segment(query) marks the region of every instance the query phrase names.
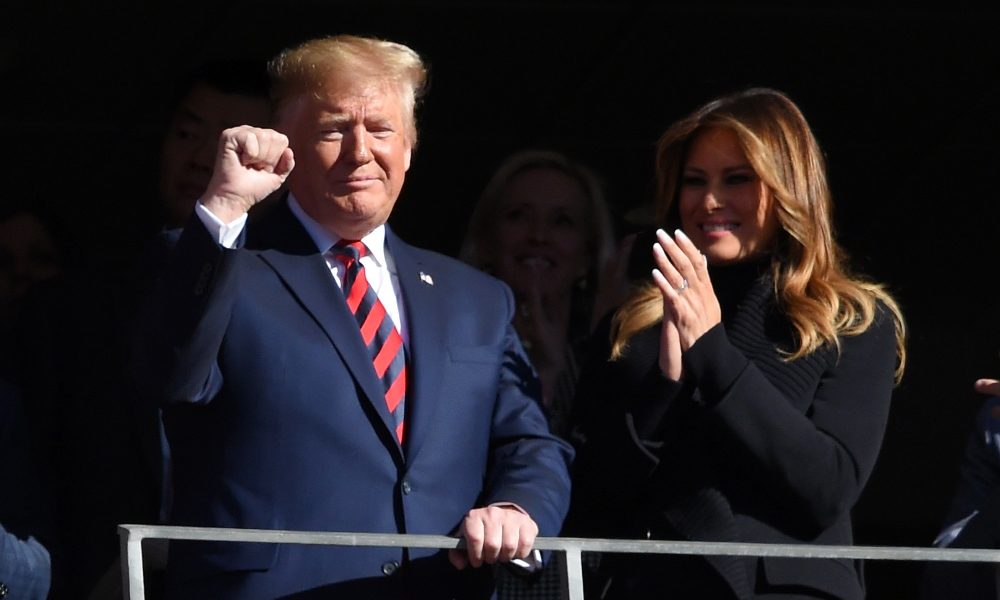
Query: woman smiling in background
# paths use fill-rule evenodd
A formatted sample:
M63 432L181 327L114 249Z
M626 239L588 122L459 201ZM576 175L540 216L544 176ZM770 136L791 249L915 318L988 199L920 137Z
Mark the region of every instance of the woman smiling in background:
M599 276L612 251L612 230L609 212L598 180L590 170L559 153L539 150L527 150L510 155L493 174L473 212L461 253L463 260L491 273L508 284L514 292L517 304L515 327L541 379L545 407L552 431L568 440L571 432L571 405L579 372L580 345L590 333Z

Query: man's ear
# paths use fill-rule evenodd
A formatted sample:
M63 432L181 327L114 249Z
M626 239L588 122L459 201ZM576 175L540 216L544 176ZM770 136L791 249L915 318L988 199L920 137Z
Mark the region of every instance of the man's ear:
M412 149L412 144L408 143L406 149L404 153L404 169L406 172L410 168L412 153L413 147Z

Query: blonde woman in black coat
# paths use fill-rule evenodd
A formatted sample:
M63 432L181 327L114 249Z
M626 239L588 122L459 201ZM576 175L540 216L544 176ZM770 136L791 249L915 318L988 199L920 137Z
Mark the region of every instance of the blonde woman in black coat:
M799 108L783 92L753 89L716 99L670 127L660 139L657 152L658 222L651 280L619 308L605 328L609 340L581 381L579 405L587 407L586 443L579 453L568 534L647 539L815 544L852 544L851 511L871 472L881 445L893 388L901 376L905 360L903 315L884 286L852 273L832 231L830 198L821 151ZM610 578L605 598L863 598L864 586L860 563L849 560L621 555L604 561Z

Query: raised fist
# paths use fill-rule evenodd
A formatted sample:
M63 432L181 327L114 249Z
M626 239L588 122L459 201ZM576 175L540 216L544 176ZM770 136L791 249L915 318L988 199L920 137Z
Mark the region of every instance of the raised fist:
M212 177L201 203L224 222L230 222L244 213L279 187L294 167L294 158L286 136L276 131L244 125L224 130L221 135Z

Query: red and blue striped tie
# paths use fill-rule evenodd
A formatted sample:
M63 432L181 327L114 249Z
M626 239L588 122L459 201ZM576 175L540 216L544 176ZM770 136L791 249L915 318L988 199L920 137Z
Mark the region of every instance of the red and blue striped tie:
M357 320L362 338L368 349L376 374L384 385L387 407L395 422L395 433L401 445L404 437L404 403L407 377L405 355L401 337L392 320L387 314L374 289L369 286L361 260L367 253L367 247L360 241L342 240L332 248L337 259L345 268L343 291L349 308Z

